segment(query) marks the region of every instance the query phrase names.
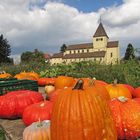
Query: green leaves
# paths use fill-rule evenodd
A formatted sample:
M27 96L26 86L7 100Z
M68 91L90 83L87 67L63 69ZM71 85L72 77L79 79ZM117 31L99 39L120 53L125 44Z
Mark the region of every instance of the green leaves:
M96 63L92 61L90 61L84 62L86 61L80 62L72 63L68 65L64 64L59 64L51 66L48 64L33 62L26 64L23 63L19 65L13 66L8 65L4 65L0 67L0 70L3 71L3 70L9 73L14 76L16 74L21 72L22 71L34 71L40 74L40 77L56 77L60 75L71 76L76 78L87 77L92 77L90 78L96 77L96 79L103 80L106 82L111 83L115 80L113 79L118 79L119 84L120 83L124 83L129 84L135 87L136 87L140 86L140 61L132 60L130 61L125 61L125 64L123 61L121 64L111 65L105 65Z

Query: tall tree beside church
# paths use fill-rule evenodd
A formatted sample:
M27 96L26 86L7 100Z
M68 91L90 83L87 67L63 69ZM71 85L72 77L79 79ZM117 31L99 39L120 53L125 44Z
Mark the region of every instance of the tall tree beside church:
M135 59L135 54L134 51L135 53L134 48L135 47L131 46L133 45L129 43L126 50L124 58L124 60L130 60Z
M4 63L11 62L11 59L9 57L11 53L11 47L8 42L7 39L4 39L3 35L0 35L0 63Z
M63 44L60 49L60 52L65 52L65 51L67 47L65 44Z

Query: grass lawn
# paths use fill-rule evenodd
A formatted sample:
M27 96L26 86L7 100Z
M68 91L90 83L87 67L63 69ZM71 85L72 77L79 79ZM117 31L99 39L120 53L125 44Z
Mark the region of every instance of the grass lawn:
M0 127L0 140L6 140L4 133L4 132Z

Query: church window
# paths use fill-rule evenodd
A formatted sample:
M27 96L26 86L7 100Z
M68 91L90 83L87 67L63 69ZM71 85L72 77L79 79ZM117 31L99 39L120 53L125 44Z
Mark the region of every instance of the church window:
M80 53L80 50L78 50L78 53Z
M101 38L101 42L103 39L104 38Z
M81 51L84 53L84 50Z
M87 51L88 52L89 52L88 48Z
M113 57L113 53L111 51L110 57Z
M68 52L71 54L71 51Z
M98 38L95 40L98 41Z

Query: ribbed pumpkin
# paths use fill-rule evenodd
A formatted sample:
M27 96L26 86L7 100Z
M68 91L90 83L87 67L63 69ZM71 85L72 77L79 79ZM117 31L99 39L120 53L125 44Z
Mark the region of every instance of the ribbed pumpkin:
M131 99L123 97L119 97L119 98L114 99L111 101L110 102L110 108L111 108L114 119L114 121L116 125L118 136L119 139L124 140L136 140L137 137L140 137L140 100L139 98Z
M117 140L116 132L112 116L111 115L110 109L106 101L103 97L98 94L93 94L93 91L92 91L88 89L83 89L83 81L79 80L73 89L71 88L63 89L59 95L55 103L54 104L52 115L51 124L51 140Z
M65 87L69 87L73 86L74 82L74 78L73 77L63 76L58 76L55 81L55 85L56 89L63 89Z
M85 87L90 88L92 88L90 89L94 91L97 90L99 94L103 96L104 99L109 100L110 100L110 96L104 85L99 81L94 78L95 79L91 79L89 82L89 85ZM94 93L94 92L93 91L93 93Z
M16 91L13 91L6 94L2 96L0 96L0 118L14 118L21 117L23 112L25 108L32 104L37 103L43 100L43 96L38 92L27 90L20 90Z
M111 98L111 99L116 98L122 96L126 97L127 98L132 98L132 96L130 92L125 86L121 84L117 84L117 79L116 81L115 79L114 84L109 84L106 86L105 86Z
M37 122L40 118L41 121L45 120L49 120L51 119L52 105L53 105L52 102L48 101L44 101L44 102L37 103L29 106L24 110L22 118L24 123L26 124L24 125L29 125L33 123L33 122Z
M51 140L50 137L50 121L46 120L48 121L36 122L35 122L29 126L24 129L23 136L23 140Z

